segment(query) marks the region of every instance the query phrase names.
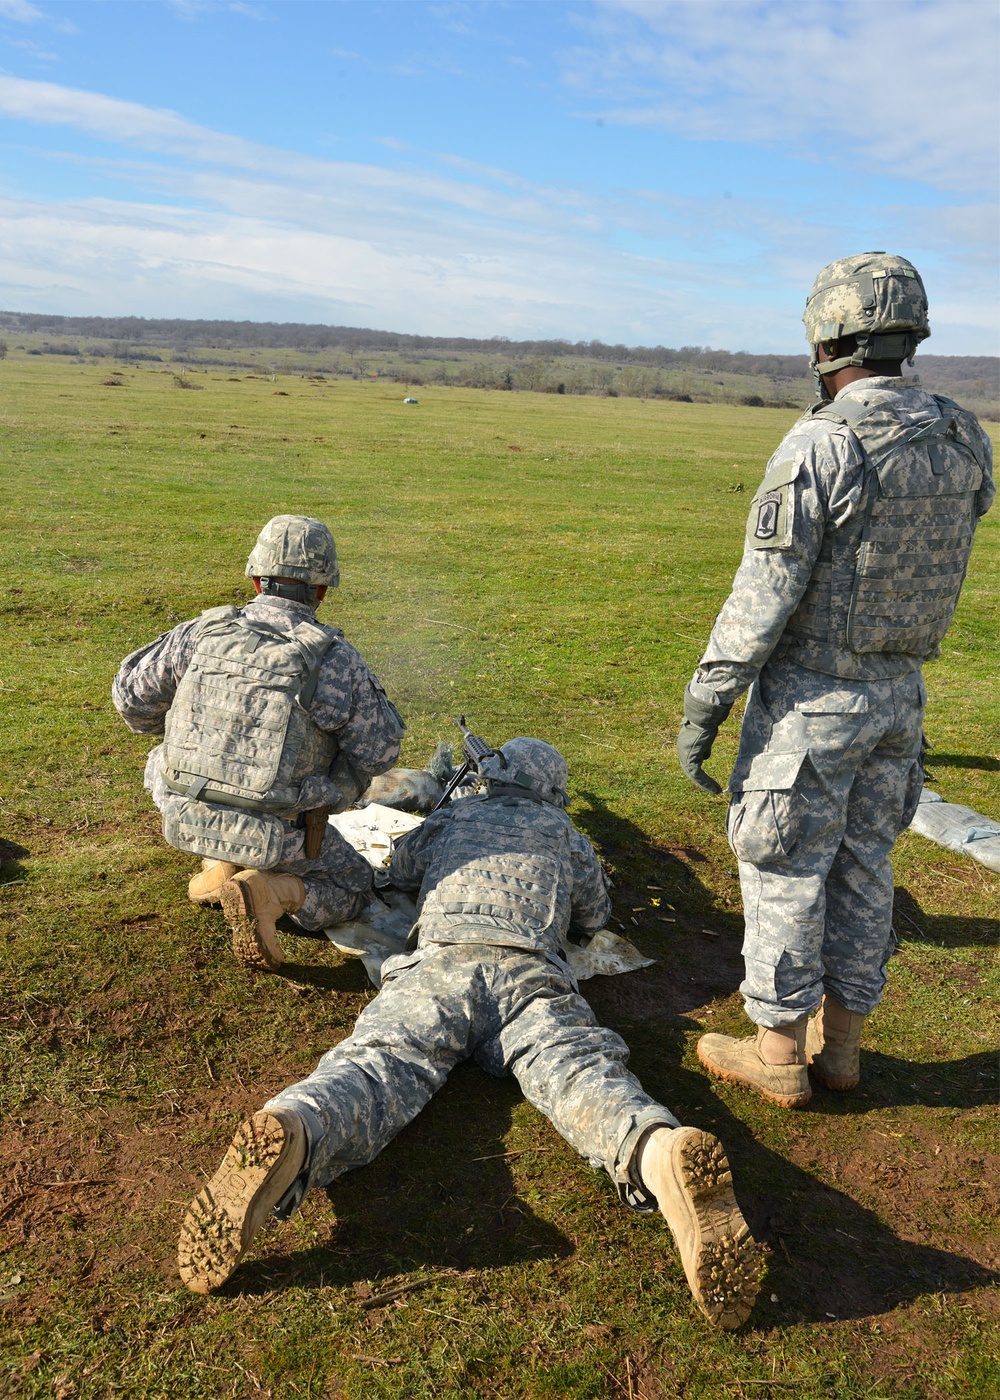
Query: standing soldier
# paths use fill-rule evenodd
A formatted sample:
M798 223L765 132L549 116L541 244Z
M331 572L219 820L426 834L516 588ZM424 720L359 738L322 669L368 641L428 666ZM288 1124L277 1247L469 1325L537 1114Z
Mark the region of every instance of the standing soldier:
M188 896L198 904L221 903L232 930L234 955L252 969L276 971L282 960L274 923L287 913L307 936L356 916L373 898L373 870L326 821L330 813L346 809L376 776L396 763L404 725L373 674L339 629L316 622L316 608L339 578L334 538L322 521L284 514L267 522L245 567L258 596L243 608L218 607L181 624L125 658L113 683L113 703L133 732L165 735L148 757L145 783L163 817L164 839L175 848L202 857L202 869L189 880Z
M389 958L382 966L382 989L363 1011L351 1035L328 1052L310 1077L280 1093L240 1127L216 1175L194 1200L182 1225L178 1256L181 1278L192 1291L206 1294L226 1281L271 1213L287 1219L308 1189L328 1186L345 1172L367 1164L414 1118L457 1064L471 1057L491 1075L514 1074L524 1092L580 1154L609 1172L623 1201L639 1211L662 1211L674 1236L694 1300L712 1323L731 1330L748 1318L759 1285L760 1253L737 1206L725 1153L714 1135L686 1126L649 1096L627 1067L628 1048L616 1033L599 1025L565 962L567 935L602 929L612 908L598 857L564 812L568 774L564 756L543 741L522 737L510 740L481 764L489 790L442 808L403 840L391 858L390 879L401 888L419 890L413 951Z
M977 522L994 499L991 444L972 413L900 376L920 341L930 335L925 289L914 267L901 257L876 252L840 259L819 272L803 314L822 399L792 427L771 459L750 511L744 557L686 695L677 751L686 775L710 793L721 789L701 768L738 695L751 686L730 791L727 835L739 862L746 931L744 1001L758 1032L748 1040L708 1034L699 1041L698 1056L712 1075L746 1084L782 1107L803 1107L811 1096L807 1065L828 1089L849 1090L859 1081L859 1043L863 1021L880 1000L893 945L891 847L916 810L922 783L920 752L925 693L921 664L937 656L961 591Z

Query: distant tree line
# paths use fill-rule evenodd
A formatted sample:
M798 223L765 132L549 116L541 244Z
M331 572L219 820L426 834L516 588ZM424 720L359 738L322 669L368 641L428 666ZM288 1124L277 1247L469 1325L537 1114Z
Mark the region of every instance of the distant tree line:
M614 345L595 340L573 342L557 339L515 341L506 337L476 338L409 335L370 329L317 324L166 319L131 317L75 317L27 313L1 312L0 327L7 333L25 332L83 336L126 343L161 347L222 349L271 348L307 350L452 352L500 355L514 359L531 358L553 359L566 357L667 368L686 366L717 372L764 374L778 378L799 379L807 369L807 355L761 355L691 346L679 348Z
M257 362L233 357L251 351L286 352L273 367L285 373L315 370L358 378L387 377L411 384L435 383L499 389L672 398L687 401L717 401L776 407L804 406L814 393L806 354L779 355L719 350L701 346L631 346L585 341L420 336L363 328L318 324L124 317L79 317L0 311L0 333L46 338L25 348L27 353L155 362L172 358L192 365L255 369ZM992 418L1000 417L1000 358L988 356L943 356L920 353L916 368L929 389L961 397L973 409ZM326 364L288 359L293 352L330 357Z

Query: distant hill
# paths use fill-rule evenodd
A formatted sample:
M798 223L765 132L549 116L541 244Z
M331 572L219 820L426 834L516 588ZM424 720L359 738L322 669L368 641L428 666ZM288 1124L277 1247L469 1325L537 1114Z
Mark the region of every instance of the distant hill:
M672 398L698 402L737 402L755 406L803 407L815 397L806 354L774 355L724 351L701 347L629 346L592 341L482 339L410 335L373 329L320 324L65 316L0 311L0 334L26 354L57 354L119 359L180 362L193 368L212 365L278 372L391 378L410 385L432 382L502 389ZM916 364L923 383L933 390L957 398L983 416L1000 421L1000 358L989 356L945 356L921 353Z

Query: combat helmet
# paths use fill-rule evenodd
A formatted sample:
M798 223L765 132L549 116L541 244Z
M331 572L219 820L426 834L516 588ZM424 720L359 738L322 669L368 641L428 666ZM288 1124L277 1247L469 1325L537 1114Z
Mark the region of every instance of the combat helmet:
M334 538L326 525L315 518L293 515L280 515L273 518L264 526L248 559L245 572L246 576L261 579L261 593L271 596L280 596L311 603L315 601L314 589L325 586L339 587L339 572ZM277 577L297 580L299 584L282 584L275 581Z
M818 379L850 365L861 366L872 360L911 361L918 344L930 335L927 296L919 273L907 259L880 250L838 259L820 270L808 296L803 319L812 353L810 364ZM855 352L819 365L818 346L821 342L855 336L858 344Z
M544 801L563 808L568 804L568 767L565 759L559 751L544 741L523 736L511 739L501 746L499 753L504 759L503 765L496 757L483 760L481 771L490 781L492 786L498 784L529 789Z

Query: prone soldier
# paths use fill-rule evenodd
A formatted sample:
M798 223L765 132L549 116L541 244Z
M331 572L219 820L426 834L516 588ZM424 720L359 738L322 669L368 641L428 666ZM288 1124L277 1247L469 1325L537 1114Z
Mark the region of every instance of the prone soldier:
M317 622L315 613L328 588L340 584L334 538L324 523L305 516L279 515L264 526L245 567L257 595L245 608L217 607L179 625L125 658L113 683L113 704L135 733L164 735L164 742L149 753L145 783L163 819L163 837L175 848L202 857L202 869L189 880L188 896L198 904L221 903L232 932L236 958L253 969L275 971L283 960L274 925L286 913L306 936L355 917L373 899L373 870L326 821L330 813L348 808L372 778L395 764L405 726L374 675L340 630Z
M809 1072L834 1091L859 1083L861 1025L881 999L893 944L891 848L914 814L922 786L923 662L937 657L963 585L977 521L993 502L992 446L972 413L900 376L920 341L930 334L926 293L916 269L902 257L875 252L839 259L818 273L803 315L822 399L793 426L772 457L750 513L743 559L686 695L677 752L688 777L712 793L721 789L701 768L737 697L750 687L736 764L729 783L728 838L739 862L745 924L743 1000L757 1033L747 1040L708 1034L699 1041L698 1056L713 1075L746 1084L780 1106L801 1107L811 1098Z
M580 1154L608 1171L624 1202L639 1211L662 1211L674 1236L693 1297L710 1322L731 1330L748 1317L759 1285L760 1253L736 1204L728 1162L716 1137L686 1126L650 1097L627 1067L628 1051L620 1036L599 1025L565 962L567 934L595 932L607 921L611 904L599 859L565 812L568 773L563 755L542 741L521 737L477 756L477 771L487 779L487 791L442 807L402 841L392 856L389 879L400 888L420 890L411 949L384 962L380 991L362 1012L351 1035L328 1052L310 1076L280 1093L239 1127L216 1175L192 1203L182 1226L179 1247L180 1277L194 1292L207 1293L227 1280L271 1212L287 1219L306 1193L370 1162L415 1117L457 1064L471 1057L492 1076L513 1073L526 1096Z

